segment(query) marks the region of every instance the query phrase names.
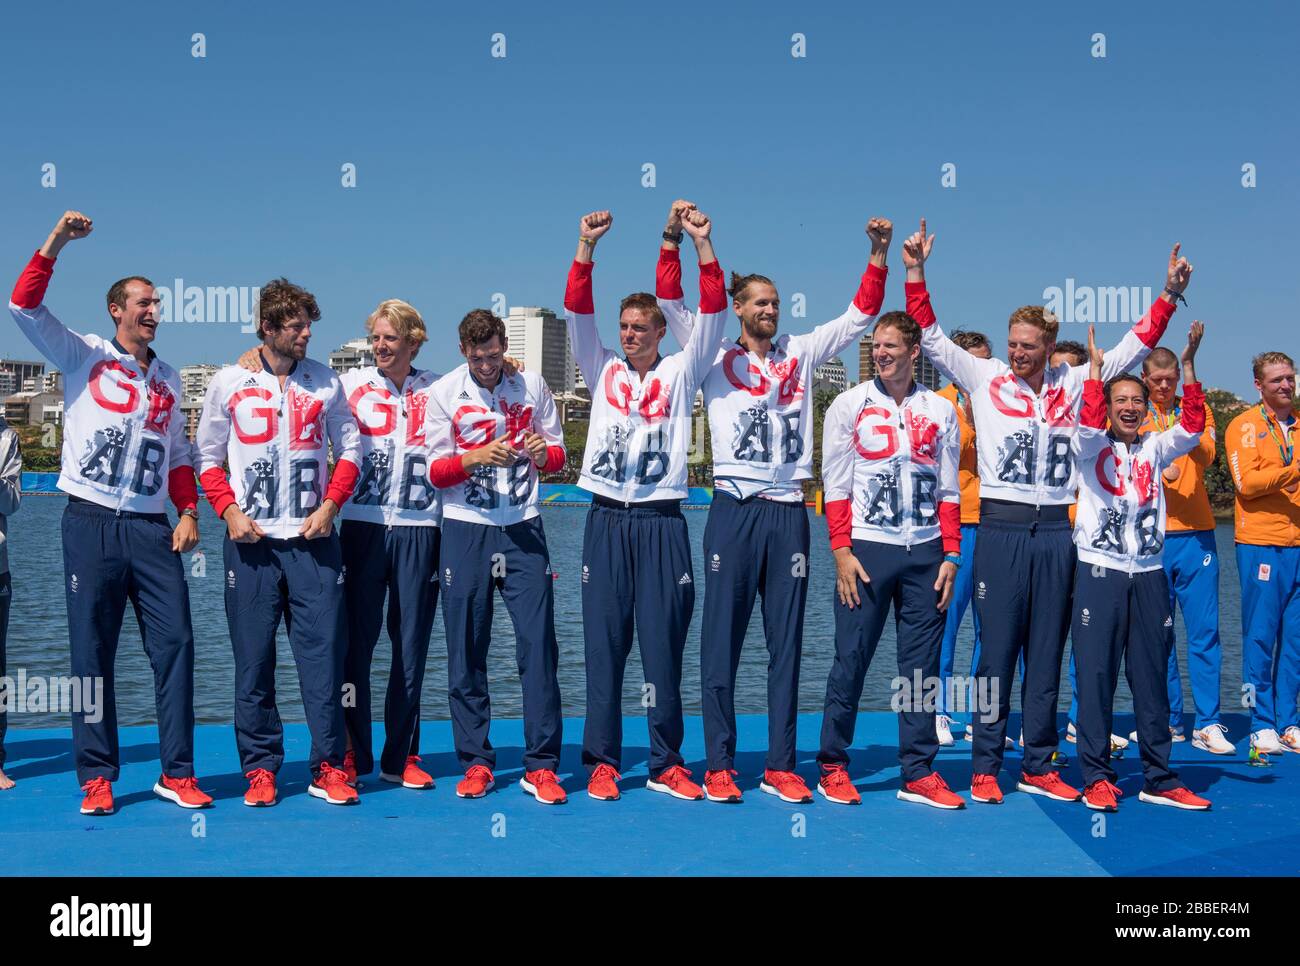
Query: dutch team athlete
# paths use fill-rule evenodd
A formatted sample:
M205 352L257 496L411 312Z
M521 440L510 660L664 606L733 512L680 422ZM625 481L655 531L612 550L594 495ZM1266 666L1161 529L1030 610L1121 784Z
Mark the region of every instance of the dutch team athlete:
M481 798L495 787L496 753L488 738L491 720L486 661L491 641L494 591L499 590L515 628L517 666L522 684L525 749L521 789L543 804L562 804L567 797L556 775L563 740L552 570L537 496L540 473L560 470L566 459L562 428L551 391L540 374L516 371L506 363L507 337L503 321L484 308L468 312L459 326L460 350L467 362L433 384L427 412L427 431L432 458L431 479L443 492L443 532L439 566L443 583L443 613L448 652L449 697L457 756L466 773L455 791L460 798Z
M1177 459L1161 473L1167 508L1164 567L1170 583L1171 603L1181 610L1186 630L1188 668L1196 717L1191 741L1196 748L1223 756L1236 752L1220 719L1221 644L1219 630L1219 565L1215 534L1216 523L1205 484L1205 469L1214 462L1216 451L1215 426L1211 408L1204 404L1205 428L1195 449ZM1143 362L1142 378L1149 392L1148 415L1143 432L1164 431L1179 421L1184 401L1176 392L1179 379L1179 359L1168 349L1158 346ZM1183 740L1183 696L1177 652L1173 650L1168 666L1169 726L1174 741Z
M945 628L940 657L940 686L936 718L936 730L940 746L950 746L955 742L952 733L955 696L949 696L955 659L956 638L972 598L973 551L977 536L979 516L979 481L974 427L969 394L953 381L937 393L954 405L960 430L960 454L958 477L961 500L961 534L962 560L954 580L952 599L945 613ZM982 332L953 330L951 337L956 345L979 358L988 359L992 354L991 343ZM978 658L980 631L978 612L970 607L974 634L972 670Z
M878 376L839 395L824 415L822 460L826 515L837 572L835 611L835 654L828 680L818 759L821 770L818 792L830 802L857 805L861 800L847 769L863 682L892 605L895 618L899 678L910 688L913 681L937 678L947 610L961 559L960 494L958 478L962 436L953 404L913 381L914 366L920 355L921 331L915 320L903 312L888 312L875 323L872 353ZM965 807L932 765L939 747L933 706L925 708L923 694L908 691L898 714L899 756L903 783L897 798L945 809Z
M632 645L634 618L646 683L650 745L648 789L691 801L704 798L679 754L684 731L680 687L685 640L694 604L694 584L689 535L679 504L687 495L687 460L694 396L715 358L725 322L725 285L710 239L712 224L705 214L693 208L681 214L682 226L692 237L700 262L701 310L683 350L667 357L658 351L667 323L654 295L637 292L621 300L619 323L621 355L605 347L596 328L591 279L595 246L613 224L609 211L592 212L582 218L576 256L564 294L570 344L592 398L589 430L579 485L594 494L584 536L582 586L587 702L582 758L590 773L588 795L599 800L618 800L622 746L621 700L624 670Z
M312 325L321 315L313 294L281 278L261 288L258 321L262 370L254 373L234 364L219 371L209 385L196 438L202 486L213 509L224 522L225 604L235 663L235 731L242 770L250 783L243 802L254 808L277 803L276 777L284 758L283 729L275 702L276 631L283 615L298 672L303 706L311 738L309 795L336 805L355 805L359 800L343 769L347 740L343 711L343 666L347 647L342 552L333 522L357 482L360 460L359 434L338 376L326 366L306 357ZM336 462L332 474L327 463L331 445Z
M936 324L925 283L924 264L934 240L922 229L904 244L904 261L908 268L908 312L923 328L922 347L942 375L971 390L981 482L980 535L975 554L975 604L981 618L981 655L976 674L997 684L999 705L996 721L979 717L974 726L972 801L999 804L1003 798L997 779L1003 760L1012 676L1018 656L1024 654L1021 701L1025 750L1018 789L1062 801L1077 801L1081 793L1064 782L1052 764L1058 742L1056 715L1061 661L1068 627L1075 554L1067 511L1077 488L1071 441L1078 426L1077 411L1087 371L1076 367L1048 367L1059 324L1039 306L1025 306L1012 313L1008 329L1008 362L977 359L954 344ZM1165 289L1144 318L1106 356L1103 375L1108 379L1141 361L1159 340L1190 277L1191 268L1175 246L1170 256Z
M1076 727L1086 806L1092 809L1113 812L1122 793L1110 761L1113 699L1122 659L1132 697L1144 775L1139 801L1191 810L1207 810L1211 803L1188 790L1169 766L1171 739L1168 727L1167 669L1175 638L1169 583L1162 564L1166 516L1164 489L1160 481L1164 469L1196 447L1205 425L1203 392L1195 374L1194 357L1204 332L1200 321L1193 322L1182 357L1185 406L1176 425L1161 432L1141 433L1147 414L1147 386L1137 376L1123 372L1102 382L1104 358L1089 327L1090 376L1084 385L1078 430L1071 444L1078 465L1079 501L1073 536L1078 556L1074 578L1071 636L1078 665L1079 705Z
M707 763L703 791L711 802L740 802L742 793L735 782L736 727L734 697L737 668L756 596L760 593L768 653L768 752L761 790L792 803L811 802L811 791L795 771L798 689L810 543L802 481L811 478L812 395L806 388L813 371L859 338L878 314L883 297L891 222L873 217L866 226L872 252L854 299L840 316L802 335L777 335L780 301L774 283L762 275L732 276L732 307L740 322L740 338L721 340L702 386L713 440L714 491L705 532L706 589L701 640L701 692ZM696 322L683 301L678 246L682 236L681 216L695 206L676 201L664 233L657 275L657 302L679 344L686 345Z
M110 815L115 809L111 785L120 777L113 666L127 599L139 618L143 644L153 670L162 772L153 792L186 808L207 807L212 799L198 788L193 769L193 640L188 589L180 556L198 543L193 455L177 405L181 396L179 374L149 347L157 335L159 300L149 279L136 275L119 280L108 290L107 307L116 329L112 339L71 332L43 303L57 257L68 242L90 235L93 221L77 210L64 214L18 278L9 308L18 326L42 355L65 374L65 415L59 488L70 496L61 525L73 677L104 682L102 716L93 724L86 713L73 714L72 730L78 780L84 793L82 814ZM180 514L173 530L164 511L168 496Z
M1297 695L1300 690L1300 463L1296 461L1294 400L1296 383L1294 363L1285 353L1273 351L1258 354L1253 361L1254 382L1261 400L1231 421L1225 435L1229 465L1235 482L1235 540L1241 595L1243 681L1251 711L1251 747L1258 755L1300 750L1300 724L1297 720Z

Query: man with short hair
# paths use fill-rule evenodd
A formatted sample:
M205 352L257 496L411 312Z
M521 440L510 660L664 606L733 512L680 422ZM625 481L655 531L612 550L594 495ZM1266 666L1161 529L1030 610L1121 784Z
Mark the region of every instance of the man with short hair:
M355 805L359 800L343 769L347 741L343 713L343 663L347 647L342 552L333 521L353 490L359 470L359 433L337 374L306 356L313 323L321 318L315 296L281 277L261 288L257 330L263 371L253 373L235 364L221 369L209 385L197 434L201 482L215 513L224 520L225 604L235 663L235 729L242 770L249 783L243 804L256 808L277 804L276 778L284 759L283 729L275 700L276 633L283 615L297 668L303 708L311 738L309 795L334 805ZM331 474L328 463L331 445L336 462Z
M647 691L650 744L648 788L684 800L704 798L679 754L684 731L680 691L683 651L694 602L694 583L689 534L679 504L688 495L686 466L694 396L715 357L725 322L725 286L710 240L711 221L694 208L682 215L682 228L692 236L700 260L701 312L683 350L665 357L658 350L667 326L654 295L636 292L621 301L619 324L621 356L603 345L595 323L591 278L594 248L613 223L609 211L592 212L581 219L577 253L568 276L565 303L570 343L592 398L588 437L579 484L594 495L584 534L582 586L587 689L587 704L582 759L591 772L587 794L598 800L618 800L622 743L622 685L635 622Z
M733 768L737 742L734 697L737 668L756 597L761 593L768 661L768 751L760 790L793 804L813 801L811 791L795 771L799 678L810 550L809 526L802 481L811 478L813 398L807 384L815 370L862 335L880 310L887 270L885 262L893 225L885 218L871 218L866 227L872 251L855 297L841 315L805 334L777 335L780 301L774 284L763 275L733 276L731 295L741 331L738 339L721 340L702 386L714 445L714 492L704 536L706 589L701 637L701 696L706 751L705 796L712 802L736 803L742 799ZM657 301L679 343L686 346L696 322L683 300L678 245L682 236L681 217L695 206L683 200L674 204L661 248L657 276Z
M1086 365L1088 361L1087 348L1077 341L1065 340L1056 342L1056 346L1050 358L1050 366L1055 367L1062 364L1073 367Z
M1171 607L1181 609L1186 631L1188 668L1195 709L1195 721L1192 739L1193 747L1222 756L1236 752L1220 720L1221 644L1219 630L1219 565L1215 533L1216 522L1205 485L1205 471L1215 460L1216 442L1213 414L1208 404L1203 404L1205 427L1196 448L1176 460L1161 473L1167 508L1163 563L1170 583ZM1148 417L1143 426L1143 432L1158 432L1171 428L1181 418L1183 401L1176 391L1179 380L1179 360L1169 348L1156 347L1143 363L1142 378L1149 392ZM1183 694L1176 648L1170 654L1168 669L1169 725L1175 742L1183 738Z
M442 492L443 519L440 563L452 725L457 756L465 773L455 792L461 799L481 798L495 787L496 754L488 736L491 723L487 660L491 639L494 591L499 589L515 630L517 666L522 687L525 749L520 787L543 805L563 804L567 797L556 775L562 743L562 710L558 679L558 645L555 632L553 577L538 501L539 474L562 469L566 458L563 431L550 389L539 373L514 371L505 360L508 345L504 322L485 308L467 313L459 325L460 352L467 361L434 384L429 397L426 428L431 454L431 480Z
M127 599L135 609L154 678L162 772L154 793L185 808L203 808L213 800L198 788L193 769L193 643L187 583L180 556L199 542L192 452L177 405L181 397L179 374L149 347L157 335L159 303L151 282L139 275L120 280L110 288L106 301L116 329L112 340L71 332L42 304L56 260L66 243L91 234L93 222L79 211L67 211L28 264L14 288L9 310L19 327L40 352L65 375L65 416L59 488L69 495L62 526L72 676L80 680L104 682L102 716L91 723L88 711L73 715L72 728L77 777L85 793L81 814L106 815L115 811L111 785L120 777L113 668ZM173 531L164 508L168 495L181 515Z
M908 268L908 312L923 328L922 347L942 374L971 390L981 479L981 523L975 563L975 605L981 617L981 655L977 675L997 683L999 707L995 721L979 716L974 725L972 800L997 804L1004 798L996 778L1003 761L1012 677L1018 656L1023 653L1022 714L1025 749L1018 789L1062 801L1078 801L1080 792L1064 782L1052 764L1058 742L1056 717L1061 661L1068 629L1075 554L1067 511L1078 489L1071 443L1078 426L1078 407L1087 373L1084 367L1048 366L1059 323L1039 305L1017 308L1008 322L1008 362L978 359L956 346L937 325L925 285L924 264L934 240L922 229L904 244L904 260ZM1169 259L1165 290L1149 312L1105 357L1104 379L1139 362L1158 342L1192 271L1175 245Z
M1255 753L1300 752L1300 725L1297 721L1297 695L1300 690L1300 462L1296 461L1294 400L1296 383L1294 362L1285 352L1273 351L1259 354L1253 360L1254 383L1261 399L1230 422L1225 437L1229 464L1236 487L1235 508L1236 555L1241 586L1242 666L1247 700L1251 708L1251 747Z

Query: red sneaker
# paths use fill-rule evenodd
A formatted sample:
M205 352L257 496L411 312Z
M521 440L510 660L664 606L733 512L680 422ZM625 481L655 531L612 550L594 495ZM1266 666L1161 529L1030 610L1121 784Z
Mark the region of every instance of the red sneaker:
M435 783L432 776L419 767L419 763L423 760L418 756L410 755L406 758L404 770L401 775L396 775L380 772L380 780L401 785L406 788L415 789L432 789Z
M706 771L704 778L704 789L706 798L710 801L725 803L738 803L742 801L742 794L731 777L737 773L733 770L718 770L716 771Z
M567 796L558 781L556 774L547 768L527 772L520 782L521 788L542 804L553 805L564 804L567 800Z
M617 784L621 777L618 771L608 764L602 763L595 768L589 779L587 790L589 797L599 800L608 801L618 800L621 796Z
M700 786L690 781L691 772L680 765L674 765L661 773L657 779L652 778L647 781L646 787L653 791L665 793L683 800L699 800L704 798L704 793Z
M245 774L249 780L249 788L244 797L244 805L252 807L267 807L274 806L277 802L276 782L275 775L265 768L259 768Z
M457 784L456 793L458 797L469 799L482 798L495 787L494 777L491 769L482 765L475 765L466 770L465 777Z
M1212 805L1211 801L1196 795L1185 787L1177 787L1161 792L1149 792L1142 790L1139 794L1139 801L1160 805L1170 806L1186 810L1209 810Z
M760 784L760 790L769 794L776 795L780 800L788 803L801 804L811 803L813 799L812 794L801 777L792 772L770 770L765 770L763 781Z
M115 809L111 788L111 783L103 777L97 777L90 780L81 787L86 794L80 809L81 814L90 815L103 815L112 814Z
M318 776L308 787L308 794L314 797L320 798L333 805L355 805L360 800L357 791L348 783L346 773L342 770L323 762L320 767Z
M924 778L911 782L904 783L897 793L897 797L901 800L924 804L943 809L961 809L965 807L964 801L950 790L940 775L935 771Z
M861 798L845 768L839 764L831 765L822 764L821 769L822 774L817 787L820 794L830 802L848 805L861 805Z
M1123 793L1119 788L1108 780L1101 779L1085 787L1084 792L1084 802L1087 807L1094 810L1109 812L1116 812L1118 808L1118 799Z
M184 808L198 809L211 806L213 799L198 788L197 780L193 777L185 778L171 778L161 775L153 790L155 794Z
M355 751L349 748L345 755L343 766L343 770L348 784L355 788L357 784L358 776Z
M1003 795L995 775L978 773L972 775L971 798L974 802L999 805L1003 803Z
M1081 797L1080 792L1062 781L1058 772L1052 771L1043 775L1033 776L1023 772L1020 780L1017 786L1018 790L1033 794L1043 795L1057 801L1068 802L1078 801Z

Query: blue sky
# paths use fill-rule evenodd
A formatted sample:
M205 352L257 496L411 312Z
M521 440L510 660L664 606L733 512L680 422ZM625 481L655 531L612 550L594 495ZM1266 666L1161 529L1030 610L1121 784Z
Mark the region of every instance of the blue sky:
M6 10L0 74L9 138L0 159L0 260L14 276L64 208L80 208L96 219L96 234L65 252L48 303L81 331L110 331L102 296L111 280L132 272L202 286L254 286L282 273L316 292L325 316L313 335L316 357L361 333L361 321L382 298L405 297L423 311L433 336L420 359L440 370L458 363L453 330L463 314L503 293L508 304L559 308L581 213L611 207L616 225L599 250L595 292L602 329L612 342L617 297L652 285L657 236L670 201L686 195L714 216L722 266L773 276L788 307L782 326L800 332L843 311L868 255L863 224L875 213L894 218L900 237L924 213L939 239L928 273L941 321L984 329L1001 346L1008 312L1054 286L1149 286L1158 295L1169 246L1179 240L1197 272L1166 343L1180 343L1193 316L1208 323L1201 370L1205 382L1250 395L1249 357L1264 348L1296 352L1297 244L1296 14L1289 5L1021 4L608 4L579 7L492 2L464 11L427 3L220 3L105 5L16 6ZM173 323L155 345L175 365L232 360L251 340L234 325ZM35 352L10 323L0 327L0 354L30 359ZM897 237L885 307L904 302ZM357 188L341 187L341 165L356 164ZM56 164L57 188L41 187L42 164ZM191 57L192 33L205 33L207 57ZM807 317L788 316L795 292L806 296ZM1106 58L1091 57L1093 33L1106 34ZM506 58L491 57L492 34L506 35ZM1257 188L1241 187L1244 163L1256 165ZM805 35L807 57L791 57L792 34ZM945 163L956 164L956 188L940 185ZM641 186L644 163L656 165L656 187ZM1079 324L1063 326L1063 338L1086 338ZM1108 345L1121 335L1114 323L1100 328ZM856 375L856 350L843 355Z

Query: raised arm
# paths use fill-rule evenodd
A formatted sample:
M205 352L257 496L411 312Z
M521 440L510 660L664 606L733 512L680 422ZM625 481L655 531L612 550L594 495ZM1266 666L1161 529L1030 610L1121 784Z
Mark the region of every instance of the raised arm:
M84 339L66 328L43 304L56 259L67 242L88 236L94 229L91 220L78 211L67 211L59 220L44 244L31 258L16 283L11 296L10 310L15 322L42 355L62 371L70 373L79 368L90 350Z
M1183 397L1179 424L1158 435L1157 462L1162 469L1179 457L1197 449L1206 425L1206 410L1204 393L1195 373L1194 359L1204 333L1204 325L1199 321L1194 321L1189 330L1188 341L1182 353Z
M1129 370L1142 361L1146 356L1160 341L1182 295L1189 283L1193 268L1186 259L1179 257L1180 245L1176 242L1169 257L1165 287L1161 295L1142 318L1120 341L1115 347L1106 353L1106 363L1101 377L1105 380Z
M681 281L680 240L683 233L682 214L695 208L694 204L685 200L677 200L672 205L663 234L663 240L659 250L659 259L656 269L656 298L670 330L680 346L685 346L695 325L694 315L685 304Z
M700 299L697 322L682 349L687 358L687 373L693 391L703 380L716 357L727 319L727 298L724 278L713 249L711 238L712 224L709 217L695 208L683 214L683 226L694 242L699 260Z
M818 326L809 334L799 338L809 347L804 366L809 373L845 348L862 335L878 314L883 301L887 269L887 254L892 235L892 221L882 217L872 217L865 228L871 243L869 262L860 281L858 290L846 311L836 318Z
M945 378L956 383L969 394L975 392L986 378L993 378L1003 365L994 359L981 359L972 355L951 341L938 326L927 289L924 266L931 252L935 236L926 234L926 222L923 217L920 222L920 231L907 239L903 246L903 261L908 274L905 286L907 312L922 329L922 349Z
M570 269L565 294L566 319L570 344L577 363L589 388L594 392L602 369L610 353L602 343L595 323L592 282L593 256L596 244L612 225L612 214L608 211L597 211L584 216L580 223L580 236L574 261Z

